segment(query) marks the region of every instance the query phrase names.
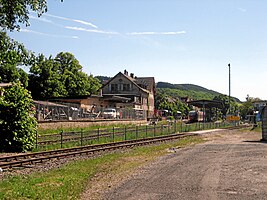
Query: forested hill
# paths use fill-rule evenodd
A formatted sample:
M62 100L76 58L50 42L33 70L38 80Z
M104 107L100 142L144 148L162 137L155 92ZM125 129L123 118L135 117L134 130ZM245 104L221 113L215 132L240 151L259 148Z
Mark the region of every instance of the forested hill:
M204 99L212 100L215 96L222 95L221 93L196 85L192 84L173 84L165 82L159 82L156 84L157 90L158 92L174 98L179 97L185 97L187 96L195 100ZM238 102L240 102L240 100L236 98L234 99Z

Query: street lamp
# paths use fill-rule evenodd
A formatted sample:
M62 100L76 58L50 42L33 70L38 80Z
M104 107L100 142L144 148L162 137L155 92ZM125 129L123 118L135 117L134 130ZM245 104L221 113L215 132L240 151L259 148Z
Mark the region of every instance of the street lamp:
M231 91L231 74L230 67L230 63L228 64L229 70L229 115L231 111L230 99Z

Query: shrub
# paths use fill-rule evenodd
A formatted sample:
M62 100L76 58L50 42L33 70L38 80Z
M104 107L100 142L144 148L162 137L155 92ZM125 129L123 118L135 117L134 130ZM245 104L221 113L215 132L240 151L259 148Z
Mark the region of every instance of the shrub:
M33 149L34 144L35 140L35 136L37 129L37 122L34 116L34 106L32 98L29 92L18 83L9 88L4 91L4 95L0 96L0 152L22 152Z

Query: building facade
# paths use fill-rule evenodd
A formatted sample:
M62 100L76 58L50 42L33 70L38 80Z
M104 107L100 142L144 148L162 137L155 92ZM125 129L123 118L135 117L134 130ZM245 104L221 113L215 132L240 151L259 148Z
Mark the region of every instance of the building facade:
M127 107L137 111L136 112L141 111L145 112L148 118L152 117L154 114L154 106L155 86L155 82L154 77L137 77L132 73L129 75L125 69L123 74L120 72L102 86L102 95L104 99L109 99L114 104L110 106L118 109ZM116 102L115 99L120 100L124 100L124 102Z

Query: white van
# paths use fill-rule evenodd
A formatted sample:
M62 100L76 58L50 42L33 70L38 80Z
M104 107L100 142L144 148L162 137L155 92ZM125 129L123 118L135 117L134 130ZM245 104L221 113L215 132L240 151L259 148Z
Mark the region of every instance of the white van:
M115 119L117 117L116 113L116 109L112 108L107 108L103 110L103 117L106 119Z

